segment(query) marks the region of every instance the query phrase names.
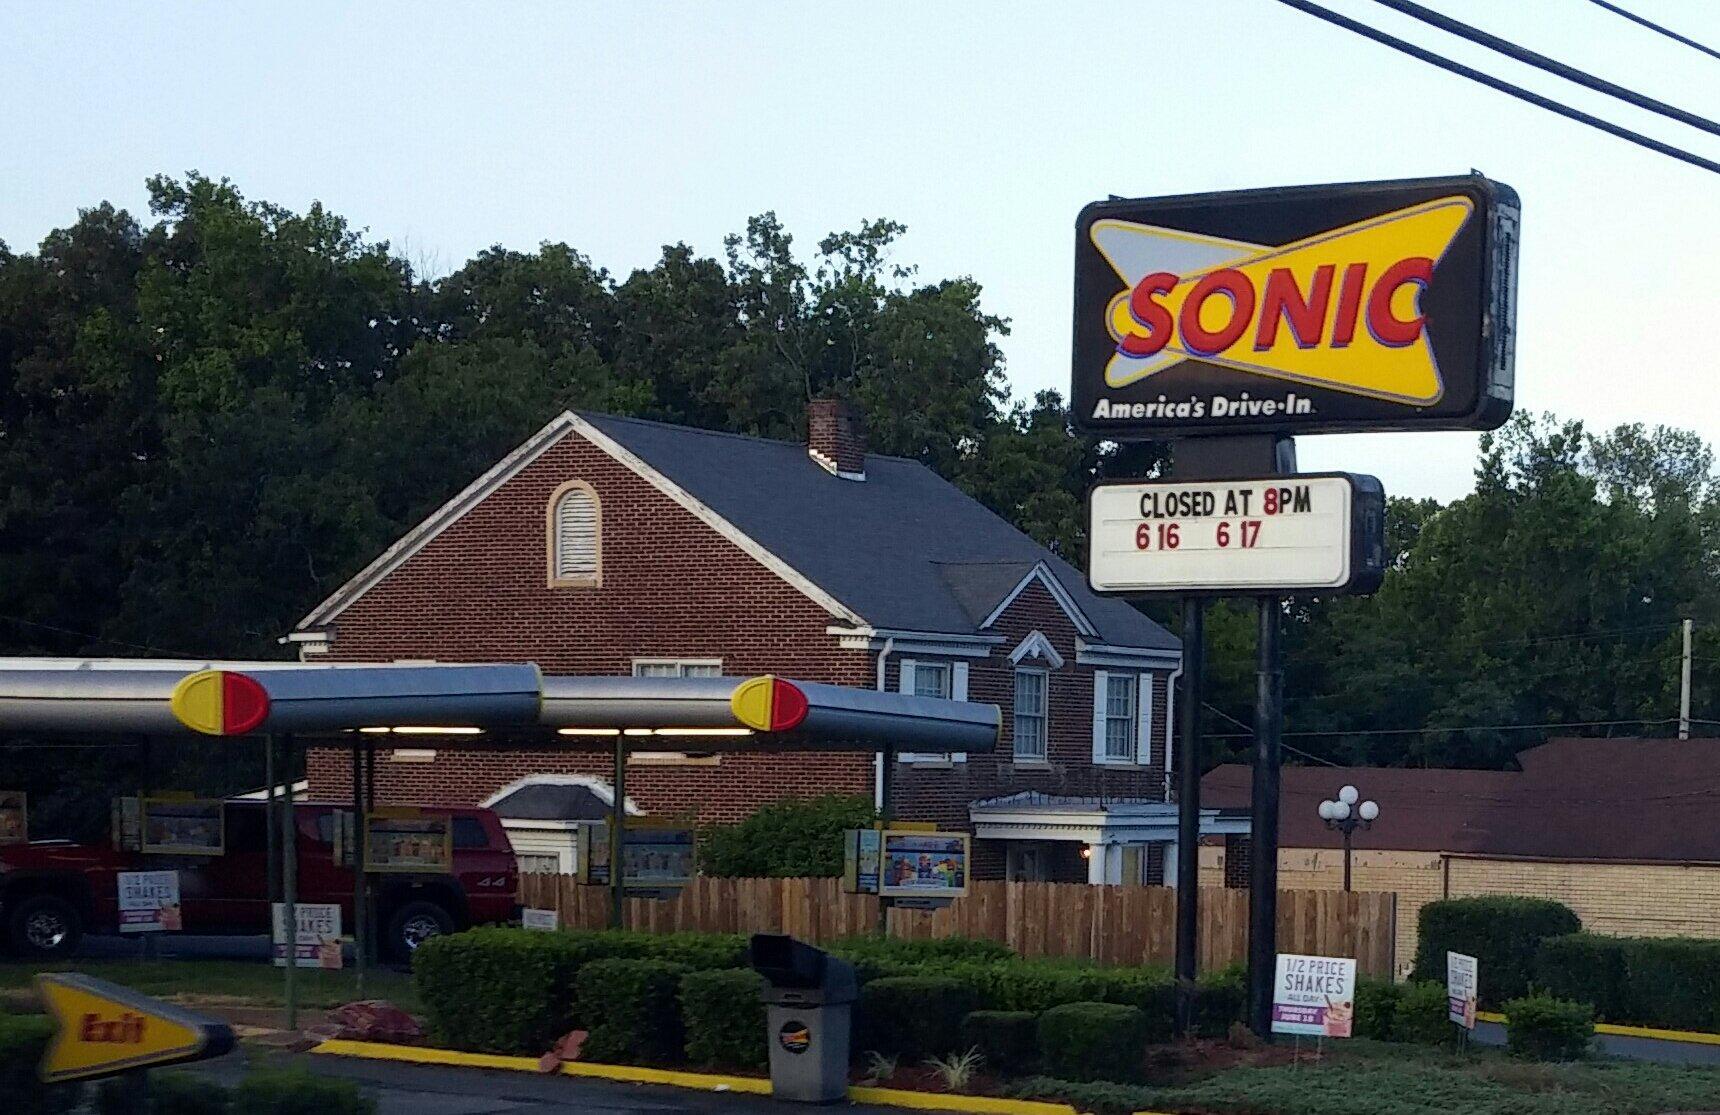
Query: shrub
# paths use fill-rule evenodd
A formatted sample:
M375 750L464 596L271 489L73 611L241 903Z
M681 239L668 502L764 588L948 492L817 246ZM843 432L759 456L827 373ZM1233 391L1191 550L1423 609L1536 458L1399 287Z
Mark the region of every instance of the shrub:
M1055 1077L1081 1081L1100 1080L1131 1081L1141 1078L1147 1034L1147 1020L1140 1008L1117 1003L1079 1002L1055 1006L1040 1016L1038 1033L1041 1056L1046 1071Z
M765 1008L759 996L765 980L750 968L690 972L680 979L680 1000L688 1060L705 1067L762 1068L767 1064Z
M53 1024L45 1016L35 1015L18 1016L0 1015L0 1096L5 1097L7 1113L16 1111L24 1115L51 1115L68 1110L77 1102L81 1089L75 1085L43 1085L37 1077L37 1069L53 1033Z
M1060 1101L1069 1105L1079 1112L1092 1112L1098 1115L1130 1115L1145 1108L1156 1107L1162 1100L1163 1093L1157 1089L1144 1086L1099 1081L1081 1082L1043 1077L1032 1077L1006 1084L1004 1090L1007 1095L1028 1100Z
M867 936L842 939L827 947L829 951L849 959L868 957L894 963L917 964L932 962L994 962L1019 960L1017 954L1003 943L983 938L952 937L936 939L907 939Z
M1445 982L1447 950L1475 956L1479 962L1480 979L1479 1002L1485 1010L1526 993L1534 977L1536 953L1544 939L1575 933L1582 927L1578 918L1567 906L1549 900L1496 896L1435 901L1422 907L1419 922L1419 944L1413 979Z
M439 1044L459 1050L525 1054L540 1054L581 1021L573 988L579 970L589 962L604 959L659 959L697 969L735 968L744 964L745 938L730 934L595 932L546 933L504 928L481 928L429 940L413 954L414 980L425 1007L430 1033Z
M1392 1038L1395 1013L1402 994L1402 987L1389 980L1361 977L1357 979L1355 999L1354 1036L1387 1041Z
M1447 990L1444 982L1423 981L1408 983L1401 988L1392 1015L1390 1033L1392 1040L1432 1045L1449 1044L1456 1040L1456 1026L1449 1019Z
M229 1090L207 1076L180 1072L157 1072L150 1073L148 1089L139 1089L134 1081L123 1076L103 1080L97 1090L95 1108L98 1115L228 1115L232 1110L232 1096Z
M1697 1030L1720 1030L1720 941L1673 938L1643 938L1624 941L1623 1001L1619 1006L1619 1015L1628 1021L1674 1029Z
M938 966L938 974L968 986L982 1009L1041 1012L1055 1006L1076 1002L1109 1002L1135 1006L1144 1010L1153 1040L1168 1040L1174 1027L1175 986L1168 972L1161 968L1099 967L1083 962L1020 959L1002 963L952 963Z
M1594 1034L1593 1008L1586 1004L1578 1004L1542 994L1508 1001L1505 1005L1508 1047L1513 1054L1537 1060L1552 1061L1576 1060L1586 1056Z
M978 1049L985 1059L985 1064L995 1072L1005 1075L1017 1075L1028 1071L1035 1061L1037 1050L1037 1015L1027 1011L1002 1011L978 1010L965 1016L961 1023L959 1046Z
M807 799L785 798L762 808L738 824L710 826L701 831L697 847L701 873L729 877L833 877L842 875L844 855L843 831L872 824L877 815L870 801L863 797L833 794Z
M858 1008L856 1049L920 1058L952 1052L960 1040L962 1020L977 1006L973 990L956 980L934 976L903 976L876 979L862 987Z
M642 959L606 959L589 962L580 969L575 982L579 1014L589 1031L581 1056L596 1062L629 1063L676 1063L684 1058L684 1041L679 999L680 981L689 969L685 965L664 960Z
M1203 973L1198 977L1194 1016L1195 1031L1198 1036L1210 1038L1222 1038L1228 1034L1232 1025L1242 1019L1246 1002L1246 968L1241 965L1232 965L1225 968Z
M1587 933L1576 933L1544 940L1537 953L1535 967L1535 987L1555 997L1594 1005L1598 1018L1620 1022L1628 1015L1626 940Z
M260 1070L249 1075L233 1092L233 1109L249 1115L375 1115L377 1103L349 1080L315 1076L303 1070Z

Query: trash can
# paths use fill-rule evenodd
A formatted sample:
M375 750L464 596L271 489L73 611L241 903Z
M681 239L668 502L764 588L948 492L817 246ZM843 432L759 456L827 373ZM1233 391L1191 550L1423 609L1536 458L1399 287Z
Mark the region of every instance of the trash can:
M772 1093L776 1098L807 1103L830 1103L845 1099L850 1057L850 1029L852 1005L858 996L858 982L852 965L787 935L755 934L749 945L749 962L768 982L761 994L767 1009L767 1039Z

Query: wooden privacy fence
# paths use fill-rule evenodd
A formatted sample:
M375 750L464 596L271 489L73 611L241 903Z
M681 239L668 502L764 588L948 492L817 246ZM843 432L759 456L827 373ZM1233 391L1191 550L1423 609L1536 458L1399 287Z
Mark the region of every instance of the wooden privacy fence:
M891 909L887 931L892 937L922 939L962 936L998 940L1027 957L1082 957L1116 965L1171 964L1174 958L1176 890L1158 887L991 881L971 883L969 895L940 911ZM782 932L815 943L876 932L877 898L843 893L838 879L698 878L675 899L627 899L627 925L639 931ZM1360 973L1388 978L1393 976L1396 894L1297 889L1278 893L1278 951L1357 958ZM1200 966L1204 970L1246 961L1248 938L1247 890L1203 888L1200 898ZM609 925L609 891L606 887L580 886L568 875L529 874L521 876L521 898L526 907L557 910L564 928L597 929Z

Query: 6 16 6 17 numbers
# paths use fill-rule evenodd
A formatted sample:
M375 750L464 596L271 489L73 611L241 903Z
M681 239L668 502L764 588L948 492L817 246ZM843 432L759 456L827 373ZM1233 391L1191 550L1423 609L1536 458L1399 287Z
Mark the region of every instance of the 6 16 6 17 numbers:
M1181 542L1180 523L1139 523L1135 532L1135 544L1138 551L1179 549ZM1253 548L1257 546L1262 524L1260 520L1246 519L1236 524L1236 530L1229 521L1219 521L1215 528L1215 540L1219 548L1230 548L1234 542L1241 548Z

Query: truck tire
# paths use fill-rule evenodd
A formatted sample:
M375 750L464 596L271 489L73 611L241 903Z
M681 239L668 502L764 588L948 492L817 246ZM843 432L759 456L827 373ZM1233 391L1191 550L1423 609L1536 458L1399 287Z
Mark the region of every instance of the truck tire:
M82 917L72 903L58 896L44 894L23 898L11 907L7 921L7 940L13 952L19 956L32 959L49 959L69 957L76 951L83 935Z
M405 902L395 910L388 921L386 944L389 954L398 962L409 963L418 946L431 937L449 934L455 931L454 918L444 907L432 901L418 899Z

